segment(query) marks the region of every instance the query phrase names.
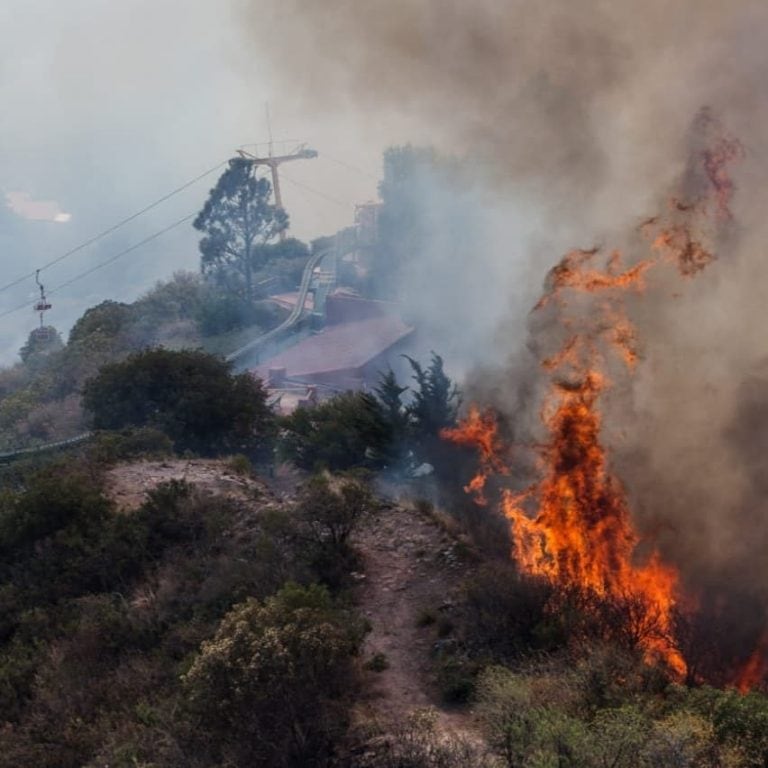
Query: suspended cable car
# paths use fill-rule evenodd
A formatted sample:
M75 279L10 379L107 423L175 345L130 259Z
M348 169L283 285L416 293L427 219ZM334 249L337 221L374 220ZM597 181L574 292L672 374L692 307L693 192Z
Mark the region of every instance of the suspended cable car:
M52 329L44 324L44 313L52 308L52 306L47 299L43 285L39 279L39 270L36 270L35 279L40 291L40 296L33 306L34 311L39 313L40 323L39 327L33 330L31 334L34 339L41 342L48 342L52 337Z

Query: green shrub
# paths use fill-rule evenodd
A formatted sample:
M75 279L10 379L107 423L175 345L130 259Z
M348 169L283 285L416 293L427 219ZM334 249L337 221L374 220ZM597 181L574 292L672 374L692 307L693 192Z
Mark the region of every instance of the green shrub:
M324 469L340 471L362 466L374 468L382 466L386 461L392 438L391 428L375 398L369 394L357 392L348 392L336 396L315 406L298 408L290 415L282 419L278 449L281 456L301 468L318 471Z
M474 694L479 665L463 656L448 655L439 660L437 664L437 682L442 700L448 704L463 704L468 702Z
M654 724L650 739L646 733L642 751L645 755L649 768L657 766L673 766L683 768L719 768L723 766L735 767L740 764L733 760L738 757L736 752L729 753L719 748L711 721L689 712L682 711L674 713ZM746 765L765 765L763 754L763 762L751 763L748 756ZM745 750L738 759L742 766L741 757L749 754ZM634 767L632 763L627 763L630 768Z
M297 536L303 541L308 562L318 579L333 587L339 587L345 583L350 572L356 565L356 555L350 544L350 537L365 515L373 509L374 499L368 488L360 482L347 480L335 485L326 476L316 476L304 485L300 492L297 507Z
M508 768L523 766L582 766L586 764L585 756L588 738L586 725L565 711L547 704L538 697L532 680L499 667L485 669L478 679L476 695L477 703L476 712L490 745Z
M498 562L483 566L466 583L467 626L468 640L473 647L502 660L513 659L532 652L544 650L553 650L564 645L567 639L560 623L560 617L552 617L548 608L554 589L548 581L519 574L512 563Z
M419 611L416 620L416 627L426 627L435 624L437 620L437 615L434 609L430 608L424 608Z
M251 599L235 607L222 621L213 639L205 643L184 679L187 700L200 725L224 752L251 756L255 764L320 765L327 758L331 744L343 724L342 697L348 692L352 673L351 659L358 651L363 635L361 623L345 610L336 607L325 589L318 586L305 588L289 584L263 604Z
M735 748L744 756L745 765L763 768L768 765L768 697L758 693L740 694L734 691L718 695L713 714L713 722L715 734L720 742Z
M162 432L156 429L146 427L135 429L127 429L116 432L106 432L98 434L95 439L88 447L88 455L91 460L105 464L109 464L141 458L158 458L173 455L173 444L169 437Z
M196 313L197 325L203 337L215 336L255 325L265 332L279 324L286 314L286 310L272 301L260 301L250 302L245 299L230 295L218 294L209 291Z
M629 653L625 650L611 645L591 645L581 649L580 657L574 666L574 682L581 698L584 710L589 713L606 708L619 707L630 701L650 696L660 696L666 691L669 681L665 670L660 667L647 664L640 653Z
M498 764L487 755L486 750L473 739L454 734L447 734L437 727L438 719L435 709L417 709L402 721L395 724L386 734L370 740L362 754L342 763L345 768L495 768Z
M236 474L243 476L249 476L252 474L253 468L249 458L242 454L236 454L228 458L226 465L228 469Z
M109 515L110 504L93 484L92 480L83 474L68 473L66 467L41 472L35 476L25 493L14 495L7 494L0 498L0 552L7 558L17 559L36 542L66 529L71 535L82 534L88 529L102 522Z
M437 636L440 638L446 638L454 632L455 628L454 622L449 616L442 614L438 617L437 624Z

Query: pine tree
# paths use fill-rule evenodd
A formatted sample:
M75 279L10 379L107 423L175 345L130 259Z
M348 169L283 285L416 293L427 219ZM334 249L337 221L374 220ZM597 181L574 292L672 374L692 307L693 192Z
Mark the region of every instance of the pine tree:
M254 298L253 274L264 265L271 253L269 243L288 226L288 217L285 211L270 203L271 185L265 178L255 178L251 161L240 158L234 158L211 191L203 209L192 225L205 234L199 245L201 253L201 271L225 289L241 296L249 302Z
M461 402L460 390L445 373L442 357L433 352L429 366L425 369L415 360L405 355L415 373L413 377L417 384L412 402L408 409L410 418L417 440L438 436L441 429L455 425L457 415Z

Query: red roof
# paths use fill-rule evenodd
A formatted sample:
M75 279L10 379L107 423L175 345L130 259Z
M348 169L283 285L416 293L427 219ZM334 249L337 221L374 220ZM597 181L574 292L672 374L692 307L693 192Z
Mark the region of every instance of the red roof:
M303 377L361 368L411 334L414 329L406 324L397 316L389 315L353 322L336 324L304 339L288 349L258 366L253 372L266 381L269 368L285 368L287 377Z

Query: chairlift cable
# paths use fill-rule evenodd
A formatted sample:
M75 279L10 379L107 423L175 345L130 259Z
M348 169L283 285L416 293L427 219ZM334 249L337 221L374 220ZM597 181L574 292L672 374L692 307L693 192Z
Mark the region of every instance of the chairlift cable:
M325 193L315 188L291 178L282 172L280 176L290 183L296 186L304 189L314 194L346 209L354 208L354 204L350 202L341 200Z
M188 221L195 217L198 213L194 212L187 215L177 220L169 225L136 243L122 250L116 254L67 280L47 292L47 295L51 295L88 276L94 272L114 262L120 258L128 254ZM7 316L30 306L29 302L27 301L0 314L0 319Z
M0 293L18 285L26 280L34 277L37 272L47 269L93 244L161 204L226 165L228 161L222 161L141 209L97 234L80 244L46 263L38 269L32 271L0 287Z
M169 225L101 262L50 290L48 294L52 294L78 281L148 243L154 240L197 216L197 212L193 212L177 220Z

